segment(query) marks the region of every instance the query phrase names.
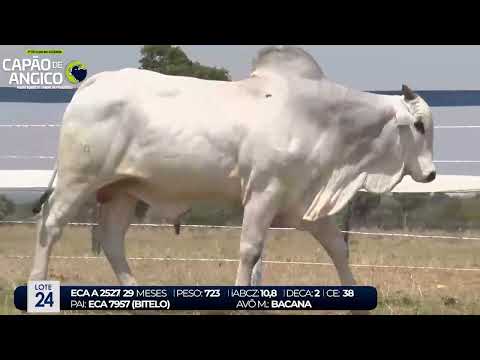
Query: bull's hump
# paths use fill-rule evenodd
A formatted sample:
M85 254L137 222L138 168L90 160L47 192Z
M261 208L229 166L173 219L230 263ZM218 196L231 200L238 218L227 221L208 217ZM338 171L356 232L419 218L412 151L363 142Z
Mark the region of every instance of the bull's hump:
M273 72L281 76L293 76L310 79L321 79L325 77L325 75L321 67L311 55L304 50L298 47L288 46L282 47L268 47L260 50L253 62L252 73L252 77L263 72Z

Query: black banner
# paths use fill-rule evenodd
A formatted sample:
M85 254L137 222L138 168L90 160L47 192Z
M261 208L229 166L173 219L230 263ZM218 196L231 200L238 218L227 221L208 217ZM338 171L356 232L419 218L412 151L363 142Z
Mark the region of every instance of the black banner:
M34 284L30 290L25 286L17 287L14 294L14 302L16 307L21 310L27 310L27 304L29 300L35 312L39 312L60 302L60 310L237 310L373 310L377 305L377 292L374 287L362 286L305 286L269 286L247 287L225 286L60 286L59 295L52 295L48 287L41 287L33 289ZM27 293L31 294L32 299L27 299Z

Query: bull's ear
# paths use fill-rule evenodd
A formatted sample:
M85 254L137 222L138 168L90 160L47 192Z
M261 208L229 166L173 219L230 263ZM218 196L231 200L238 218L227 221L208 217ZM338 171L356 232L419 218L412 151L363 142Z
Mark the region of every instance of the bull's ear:
M410 101L416 99L418 95L413 92L406 84L402 85L402 93L406 101Z

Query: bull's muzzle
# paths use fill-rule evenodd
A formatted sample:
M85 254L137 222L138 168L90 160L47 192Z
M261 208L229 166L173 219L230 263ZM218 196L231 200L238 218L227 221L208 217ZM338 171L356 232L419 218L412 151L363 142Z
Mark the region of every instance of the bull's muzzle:
M433 181L434 179L435 181L436 175L436 171L431 171L427 177L426 177L425 181L428 183Z

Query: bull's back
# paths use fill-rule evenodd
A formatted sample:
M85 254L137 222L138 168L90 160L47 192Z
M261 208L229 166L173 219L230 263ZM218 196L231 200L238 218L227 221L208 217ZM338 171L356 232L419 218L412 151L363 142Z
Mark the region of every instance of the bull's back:
M217 191L222 188L236 188L239 181L230 175L237 165L238 149L242 133L235 114L228 107L228 101L220 101L224 107L219 106L219 97L224 96L227 83L200 80L191 78L173 77L135 69L98 74L87 81L76 93L65 114L59 150L60 168L106 177L132 177L170 192L207 191Z

